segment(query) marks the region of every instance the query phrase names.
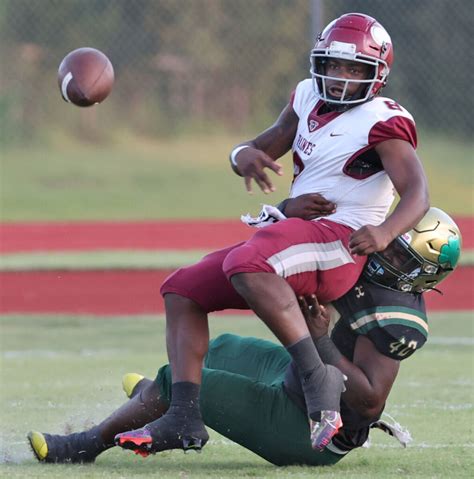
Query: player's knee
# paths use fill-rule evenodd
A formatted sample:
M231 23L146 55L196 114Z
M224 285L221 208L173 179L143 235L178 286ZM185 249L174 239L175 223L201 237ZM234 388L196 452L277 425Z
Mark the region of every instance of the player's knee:
M242 297L246 298L252 290L252 282L251 273L238 273L231 276L230 280L232 284L235 289Z
M255 273L268 272L274 272L262 258L257 246L249 244L245 244L240 247L235 249L228 254L223 263L223 270L227 278L232 284L234 288L242 297L247 299L252 292L252 283L255 279Z
M222 264L222 268L227 278L232 281L233 276L239 273L273 272L275 271L273 269L268 263L264 254L262 253L260 245L246 243L241 246L232 250L226 257Z
M152 400L156 400L160 395L160 390L159 385L155 382L157 381L149 381L140 393L140 397L141 401L145 403L150 401Z

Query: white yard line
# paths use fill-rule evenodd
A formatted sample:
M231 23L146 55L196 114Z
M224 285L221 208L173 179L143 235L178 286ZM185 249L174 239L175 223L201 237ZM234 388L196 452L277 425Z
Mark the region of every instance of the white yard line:
M430 337L429 335L427 343L429 345L448 345L459 346L457 345L466 346L474 346L474 337L444 337L436 336Z
M63 350L33 349L29 349L25 350L7 350L2 352L2 357L5 359L18 359L31 357L42 358L58 358L66 356L70 357L75 356L87 357L94 356L115 356L124 352L124 349L102 349L98 350L90 349L85 349L78 352ZM466 346L474 346L474 338L470 337L445 337L435 336L428 338L428 345Z

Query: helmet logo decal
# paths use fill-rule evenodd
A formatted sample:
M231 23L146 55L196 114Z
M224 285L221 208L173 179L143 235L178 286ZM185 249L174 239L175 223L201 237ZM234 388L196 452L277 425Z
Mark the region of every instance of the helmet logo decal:
M388 33L382 26L378 24L374 24L371 28L371 32L370 32L373 39L378 45L382 46L387 43L392 44L391 39ZM385 45L385 49L387 48Z
M458 237L454 236L450 236L448 239L448 243L443 245L440 250L438 261L442 266L449 264L449 267L454 268L459 260L460 252L460 241Z

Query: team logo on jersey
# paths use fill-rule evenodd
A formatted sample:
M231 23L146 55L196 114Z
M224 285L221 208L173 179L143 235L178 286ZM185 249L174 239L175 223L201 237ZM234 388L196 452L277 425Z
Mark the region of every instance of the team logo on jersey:
M316 145L313 143L304 138L303 136L299 134L296 143L296 145L300 151L304 153L306 155L311 155L313 150Z
M357 286L354 288L356 291L356 298L358 299L366 295L363 289L363 286Z
M319 123L315 120L311 119L310 121L309 119L309 126L308 124L309 132L311 132L311 133L315 131L319 125Z

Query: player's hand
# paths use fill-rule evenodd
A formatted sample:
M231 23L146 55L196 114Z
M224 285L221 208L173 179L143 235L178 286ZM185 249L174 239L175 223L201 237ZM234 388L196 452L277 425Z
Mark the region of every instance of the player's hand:
M279 176L283 175L282 166L262 151L251 147L242 150L238 153L235 159L239 173L244 177L245 184L247 192L252 193L252 180L254 180L263 192L267 194L276 190L272 182L264 170L268 168L275 172Z
M327 334L329 326L330 318L329 314L326 308L320 305L315 295L312 295L306 298L301 296L298 299L299 305L305 319L312 338L317 339Z
M366 225L351 234L349 244L350 253L362 256L381 251L387 247L393 239L391 235L386 232L382 226L374 226Z
M311 220L322 216L326 216L332 214L336 211L336 206L333 202L326 200L323 196L318 193L311 193L298 196L298 197L289 199L285 206L284 213L286 217L298 217L307 220Z

